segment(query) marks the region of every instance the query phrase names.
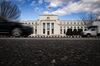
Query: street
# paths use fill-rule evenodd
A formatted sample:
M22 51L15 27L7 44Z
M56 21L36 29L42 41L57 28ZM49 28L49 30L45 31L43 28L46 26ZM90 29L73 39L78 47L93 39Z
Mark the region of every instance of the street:
M0 38L0 66L100 66L100 38Z

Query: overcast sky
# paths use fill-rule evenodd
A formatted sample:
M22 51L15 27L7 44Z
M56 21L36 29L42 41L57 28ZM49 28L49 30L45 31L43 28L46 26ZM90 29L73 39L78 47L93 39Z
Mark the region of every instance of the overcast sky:
M23 20L31 20L29 19L34 20L36 19L40 16L38 15L49 14L47 13L58 15L61 20L77 20L83 18L81 17L86 17L87 14L91 12L95 14L98 14L99 16L100 10L100 0L13 0L13 2L17 4L19 7L22 13L21 18Z

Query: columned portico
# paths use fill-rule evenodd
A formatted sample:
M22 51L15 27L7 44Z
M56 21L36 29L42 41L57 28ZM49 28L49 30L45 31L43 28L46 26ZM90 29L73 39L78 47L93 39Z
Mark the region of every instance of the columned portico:
M43 23L43 28L41 28L42 30L43 35L54 35L54 22L47 21L49 22L43 22L42 25Z

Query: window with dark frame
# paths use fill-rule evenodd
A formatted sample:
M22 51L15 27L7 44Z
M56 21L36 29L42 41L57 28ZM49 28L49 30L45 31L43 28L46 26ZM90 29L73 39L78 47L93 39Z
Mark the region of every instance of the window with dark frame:
M37 29L35 29L35 34L37 34Z
M54 29L52 29L52 34L54 34Z
M62 34L62 29L60 29L60 34Z
M45 34L45 23L43 23L43 34Z
M50 19L50 17L47 17L47 19Z
M66 32L64 28L64 30L64 35Z
M47 30L50 30L50 23L47 23Z
M45 34L45 29L43 29L43 34Z

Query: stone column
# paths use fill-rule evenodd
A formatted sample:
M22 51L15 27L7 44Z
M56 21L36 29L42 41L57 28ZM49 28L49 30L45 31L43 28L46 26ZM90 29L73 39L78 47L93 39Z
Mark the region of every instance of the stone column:
M47 23L45 23L45 35L47 35Z
M51 34L52 31L51 30L52 29L51 24L50 22L50 32L49 30L51 36L52 32Z

